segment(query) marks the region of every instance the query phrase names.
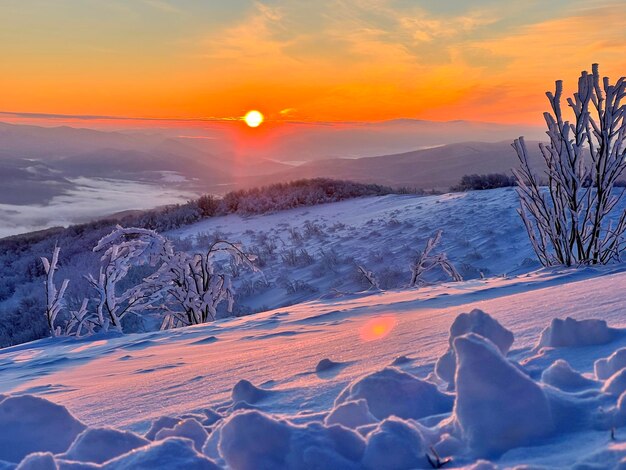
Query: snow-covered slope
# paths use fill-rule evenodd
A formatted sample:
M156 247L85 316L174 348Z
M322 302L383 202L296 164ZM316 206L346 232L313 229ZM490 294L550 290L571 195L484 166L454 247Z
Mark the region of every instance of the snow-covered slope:
M239 288L238 308L240 312L260 311L314 299L333 291L352 292L363 290L366 286L357 274L357 264L373 272L383 288L397 288L407 285L410 279L410 263L416 251L424 249L427 240L439 229L443 229L441 248L446 253L465 279L522 273L539 267L516 210L518 203L513 187L490 191L446 194L434 196L395 195L357 199L257 216L245 217L234 215L207 219L167 235L187 240L185 245L199 251L207 248L212 239L221 238L240 242L259 256L264 282L260 278L242 273L236 284ZM431 280L445 280L444 275Z
M626 390L626 352L612 353L626 345L626 296L626 269L621 265L601 269L545 270L409 289L354 293L345 291L246 317L220 320L211 324L172 331L85 339L48 339L0 350L0 393L37 395L67 408L75 418L43 401L0 397L0 459L15 462L34 450L48 450L56 455L30 455L35 469L53 461L61 468L69 468L68 460L92 461L107 468L155 468L156 462L169 468L213 468L203 455L220 465L235 468L431 468L426 456L453 459L444 468L470 467L485 458L504 468L527 464L558 468L616 468L625 456ZM437 227L437 214L451 217L474 213L446 232L453 239L463 236L478 243L493 230L491 244L481 249L491 271L513 272L530 253L521 230L512 231L514 198L507 190L419 199L400 197L362 200L243 220L234 217L211 221L184 232L188 234L217 229L245 234L245 229L276 231L281 222L297 227L307 219L331 226L336 217L358 233L368 223L403 207L397 220ZM435 365L443 355L453 358L454 381L446 383L451 363ZM556 321L568 317L578 320L600 319L608 322ZM380 247L375 237L368 237L372 249ZM105 425L134 433L100 429ZM355 240L344 240L346 253ZM492 247L503 253L491 258ZM404 229L394 233L408 238ZM484 462L479 468L495 468Z

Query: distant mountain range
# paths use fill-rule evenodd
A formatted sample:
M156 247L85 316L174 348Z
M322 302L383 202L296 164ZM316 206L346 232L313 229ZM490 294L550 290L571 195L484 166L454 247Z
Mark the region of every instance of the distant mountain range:
M397 120L377 123L288 124L274 135L271 127L251 140L238 142L224 129L162 129L115 132L66 127L44 127L0 123L0 216L6 224L0 236L94 219L116 212L154 207L184 201L203 193L222 194L231 190L303 178L326 177L426 189L447 190L466 174L477 173L509 172L518 162L510 143L518 134L537 135L536 129L519 129L512 126L459 121L435 122L412 120ZM533 162L539 162L539 154L534 143L529 141ZM210 137L197 134L211 131Z

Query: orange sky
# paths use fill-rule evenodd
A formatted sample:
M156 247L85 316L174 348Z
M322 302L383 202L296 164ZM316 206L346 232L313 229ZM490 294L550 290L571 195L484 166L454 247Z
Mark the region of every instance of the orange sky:
M558 77L573 85L580 71L599 61L602 73L615 78L626 74L626 10L621 2L560 0L512 2L495 1L323 0L312 2L230 0L226 2L199 0L54 0L4 0L0 7L0 111L59 114L165 118L239 118L249 109L260 109L270 121L374 121L406 117L439 120L463 119L511 123L538 123L546 106L544 94Z

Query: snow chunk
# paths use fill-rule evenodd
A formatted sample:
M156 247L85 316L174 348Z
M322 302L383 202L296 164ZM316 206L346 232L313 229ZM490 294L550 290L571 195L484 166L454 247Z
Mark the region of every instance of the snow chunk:
M163 416L153 421L150 428L144 437L149 440L153 440L156 438L156 434L163 428L173 428L180 420L176 418L168 416Z
M85 429L85 425L73 417L66 408L41 398L30 395L5 398L0 404L0 460L18 463L27 455L34 452L45 452L60 453L66 451L77 435Z
M365 442L357 433L341 426L333 426L327 427L319 423L311 423L305 426L300 426L277 420L270 416L255 410L234 412L222 425L219 446L220 452L228 466L240 470L249 470L263 468L329 468L356 469L365 449Z
M58 470L58 467L54 458L53 454L49 452L36 452L38 453L33 453L24 458L16 468L16 470Z
M483 311L478 309L474 309L469 313L463 313L457 316L450 328L449 341L449 348L438 360L435 367L436 374L443 380L452 385L454 383L454 379L456 368L456 358L453 346L454 339L468 333L474 333L486 338L496 345L503 355L507 354L514 340L514 336L512 332L505 328L496 320L488 314Z
M371 414L365 400L359 400L346 402L333 409L329 415L325 418L325 424L330 425L335 424L339 424L352 429L356 429L357 427L377 422L376 418Z
M612 375L605 383L602 389L603 392L613 395L618 396L626 391L626 368L624 368Z
M412 418L417 419L451 411L453 404L453 397L439 391L435 385L392 367L388 367L382 370L366 376L348 385L341 393L335 401L335 407L350 400L365 399L372 415L381 420L392 415L406 419Z
M159 441L134 450L106 463L104 467L107 470L152 470L158 468L162 468L186 470L218 470L219 468L215 463L203 455L196 452L193 448L193 442L187 439L174 437Z
M268 396L270 392L257 387L247 380L243 379L237 382L233 388L231 396L234 403L243 402L253 404L261 401Z
M190 439L194 442L194 447L199 451L201 450L204 443L208 437L208 433L199 422L192 418L188 418L179 422L172 428L162 428L156 435L156 440L160 440L169 437L182 437Z
M342 364L331 360L327 358L323 358L325 359L320 360L316 366L315 370L317 373L329 371L334 369L342 365Z
M595 360L594 367L595 374L598 380L605 380L607 379L620 370L626 367L626 348L620 348L612 353L608 358L603 358L596 361Z
M378 427L369 434L363 460L363 466L368 469L376 470L422 468L425 463L425 447L424 440L420 432L406 421L391 416L380 423Z
M597 319L581 320L576 320L568 316L565 320L553 318L551 325L542 331L538 347L579 347L605 344L614 340L618 330L608 327L606 321Z
M97 428L88 428L81 433L72 444L67 452L61 456L63 459L87 462L102 463L119 456L139 447L149 444L149 441L129 431L122 431L107 427L101 427Z
M552 433L555 429L548 400L541 387L507 361L495 345L483 337L471 333L454 339L454 347L458 360L458 366L456 378L457 396L455 407L455 415L465 440L478 456L486 456L499 455L509 449L530 444Z
M573 370L567 361L560 359L551 364L546 370L543 371L541 378L543 382L564 391L577 391L594 387L597 383L585 377L577 371Z

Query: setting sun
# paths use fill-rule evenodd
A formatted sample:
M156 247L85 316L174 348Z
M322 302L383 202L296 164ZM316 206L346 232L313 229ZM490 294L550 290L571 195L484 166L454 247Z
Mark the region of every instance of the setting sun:
M255 128L259 126L264 120L264 118L263 114L256 110L251 110L245 115L244 120L249 127Z

